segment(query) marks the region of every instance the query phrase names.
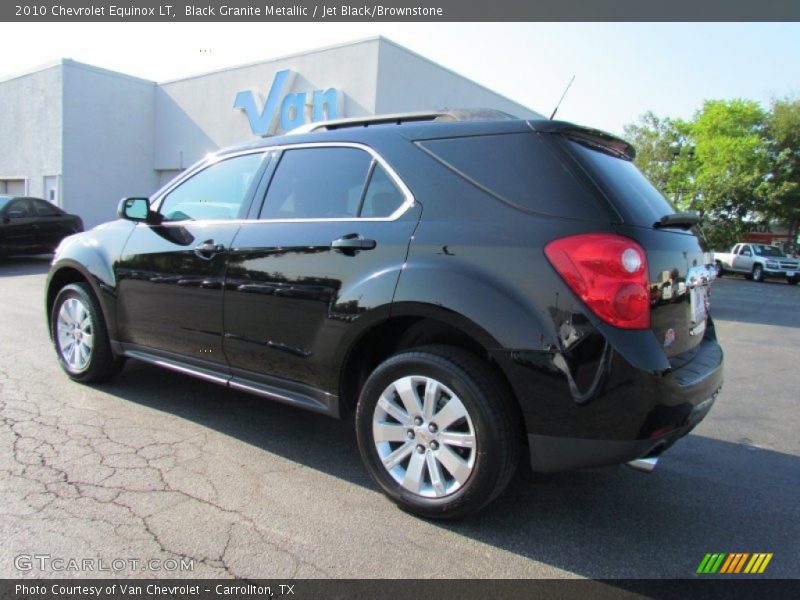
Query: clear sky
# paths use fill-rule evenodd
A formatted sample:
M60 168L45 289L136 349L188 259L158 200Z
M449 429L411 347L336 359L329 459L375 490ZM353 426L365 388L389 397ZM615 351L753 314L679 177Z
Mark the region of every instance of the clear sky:
M800 96L800 23L754 24L551 23L431 24L383 23L370 24L174 23L104 23L100 24L0 23L0 77L64 57L158 81L172 79L380 34L548 116L573 74L577 77L559 111L558 117L618 133L647 109L662 115L689 117L707 98L750 98L767 104L772 97Z

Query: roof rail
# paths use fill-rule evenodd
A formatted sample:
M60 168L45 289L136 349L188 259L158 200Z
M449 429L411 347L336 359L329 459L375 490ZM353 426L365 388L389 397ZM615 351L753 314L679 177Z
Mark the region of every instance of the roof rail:
M314 132L336 130L346 128L366 127L385 124L398 124L414 122L437 122L481 120L512 120L518 118L499 110L482 108L480 109L447 109L439 111L423 111L389 114L321 121L305 124L289 131L288 135L302 134Z

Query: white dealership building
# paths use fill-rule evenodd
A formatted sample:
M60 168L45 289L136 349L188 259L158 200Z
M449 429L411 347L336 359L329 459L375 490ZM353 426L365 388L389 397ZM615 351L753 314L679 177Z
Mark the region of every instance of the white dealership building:
M124 196L148 196L181 171L210 152L229 145L284 131L309 121L338 117L354 117L419 110L484 107L501 110L523 118L535 118L541 115L427 59L385 38L379 37L230 68L178 80L159 83L64 59L28 72L0 79L0 194L41 196L82 217L88 227L114 217L117 201Z

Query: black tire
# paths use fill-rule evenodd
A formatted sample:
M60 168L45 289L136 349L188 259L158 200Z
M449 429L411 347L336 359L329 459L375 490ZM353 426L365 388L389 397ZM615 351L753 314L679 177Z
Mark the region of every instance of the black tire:
M757 263L753 268L752 273L752 280L756 282L763 282L764 280L763 267Z
M716 274L716 278L722 278L725 273L724 269L721 262L716 262L715 265Z
M800 280L800 278L796 277L790 277L792 278L787 278L787 283L790 285L797 285Z
M508 387L485 361L470 353L455 347L437 345L420 347L392 356L375 369L362 388L356 412L356 427L360 452L369 474L386 495L402 509L422 517L437 519L456 519L477 511L498 496L506 487L517 467L521 437L519 413ZM472 471L454 492L438 497L427 497L410 491L395 479L383 464L374 440L373 420L380 397L392 383L410 375L436 380L448 388L461 400L474 429L475 448L469 450L455 449L474 457ZM456 480L446 469L443 474ZM430 488L432 484L429 470L427 475ZM442 394L440 402L450 401ZM407 460L410 465L413 450ZM412 444L424 439L419 437Z
M54 302L51 314L51 336L59 363L66 374L73 380L84 383L95 383L108 380L118 373L123 366L125 361L123 357L116 356L112 351L106 326L99 303L87 283L73 283L62 288L58 293ZM69 364L63 355L58 330L59 313L63 305L70 299L77 299L85 309L89 319L91 335L93 339L91 351L85 366L79 368Z

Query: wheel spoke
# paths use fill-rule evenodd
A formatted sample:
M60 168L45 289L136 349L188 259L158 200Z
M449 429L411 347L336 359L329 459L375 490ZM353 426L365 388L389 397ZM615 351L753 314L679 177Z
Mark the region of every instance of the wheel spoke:
M444 478L440 469L438 460L436 458L433 452L429 452L426 456L427 467L432 485L436 496L443 496L445 493Z
M87 361L88 355L87 349L84 344L80 343L77 344L78 350L78 363L81 367L85 365Z
M71 322L75 323L77 320L77 302L73 299L69 299L66 304L69 314Z
M436 453L436 457L453 477L462 485L469 476L472 471L465 461L447 446L441 446Z
M426 453L414 452L411 457L402 483L405 488L415 493L419 494L421 489L424 478L423 474L426 464Z
M71 360L69 361L72 366L77 368L78 362L78 346L77 342L72 345L70 356L71 356Z
M394 383L394 388L400 398L407 413L412 416L422 413L422 407L416 391L413 379L410 377L404 377Z
M401 425L379 422L373 422L373 436L375 442L406 442L408 427Z
M433 417L440 430L443 430L450 426L458 420L467 416L467 412L462 402L457 397L453 396L448 401L442 409Z
M84 333L82 336L82 341L88 350L91 350L93 347L93 335L90 333Z
M426 420L430 420L434 413L436 402L439 395L440 383L432 379L427 379L425 387L423 409L423 415Z
M404 460L413 449L413 443L407 442L392 452L382 460L386 469L391 471L393 469Z
M452 432L446 431L442 431L439 435L439 441L444 444L464 448L473 448L475 443L474 435L467 433Z
M403 425L408 427L411 423L411 417L393 402L384 396L378 401L378 406L389 415Z
M65 326L72 325L74 322L74 320L70 314L67 303L65 303L62 307L59 312L59 320L64 323Z

